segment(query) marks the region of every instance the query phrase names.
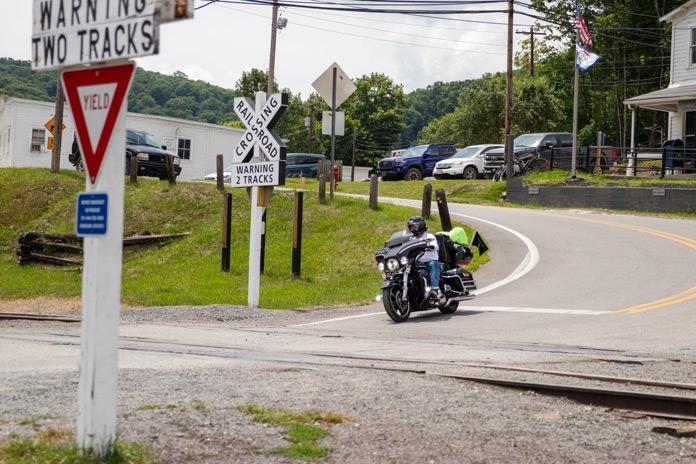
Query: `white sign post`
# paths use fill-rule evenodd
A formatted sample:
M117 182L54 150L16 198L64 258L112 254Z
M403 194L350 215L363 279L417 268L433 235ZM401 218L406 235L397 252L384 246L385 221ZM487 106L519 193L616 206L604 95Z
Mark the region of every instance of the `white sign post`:
M127 97L136 63L130 62L124 65L105 67L93 67L63 72L61 78L67 99L73 111L81 151L87 172L86 186L87 202L94 201L94 205L87 204L77 219L77 230L84 238L84 251L80 371L78 390L78 415L77 438L78 444L103 456L111 452L116 439L116 404L118 365L118 333L120 309L124 203L124 184L123 169L125 146ZM93 216L99 217L101 202L107 212L104 224L89 222ZM85 225L100 225L98 231L79 227ZM88 200L92 193L99 200Z
M248 97L236 97L234 103L235 112L248 129L233 151L233 162L232 187L250 187L251 195L249 262L248 293L248 307L258 307L260 298L260 281L262 237L265 233L264 213L274 185L285 185L285 172L286 146L272 129L287 107L288 101L287 94L272 94L267 101L265 92L256 92L255 108Z
M84 265L83 269L81 345L77 435L78 445L103 457L111 453L116 439L116 400L118 369L118 333L120 310L124 201L124 185L123 168L125 147L127 96L136 66L129 58L159 53L159 22L193 18L193 0L33 0L32 69L39 71L74 68L61 74L61 82L74 116L80 149L87 172L86 191L78 196L76 230L84 239ZM121 62L112 66L94 66L113 61Z

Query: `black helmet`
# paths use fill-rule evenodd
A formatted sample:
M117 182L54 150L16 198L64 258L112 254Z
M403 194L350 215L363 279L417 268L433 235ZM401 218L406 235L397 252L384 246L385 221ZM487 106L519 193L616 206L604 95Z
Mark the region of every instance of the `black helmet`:
M415 236L419 235L427 230L427 225L425 221L422 217L418 216L412 216L408 221L407 225L407 229Z

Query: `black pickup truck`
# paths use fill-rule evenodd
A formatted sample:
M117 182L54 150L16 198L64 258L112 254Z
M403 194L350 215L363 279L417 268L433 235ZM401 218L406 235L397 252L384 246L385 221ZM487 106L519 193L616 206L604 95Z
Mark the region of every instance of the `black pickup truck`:
M138 176L146 176L157 177L162 180L167 179L167 175L166 158L171 156L176 177L181 173L181 159L175 154L166 150L166 146L160 145L153 135L146 132L128 129L127 131L124 174L129 174L131 157L136 156L138 160ZM75 166L77 170L84 170L83 162L77 142L73 141L71 153L69 155L69 161Z
M540 158L545 160L550 169L571 169L572 161L572 134L565 132L553 132L549 133L533 133L521 135L514 139L514 154L518 159L523 160L531 156L538 154ZM596 165L596 147L583 146L576 148L576 168L593 172ZM500 148L486 152L484 164L484 178L491 179L495 173L504 163L504 149ZM600 167L602 171L609 163L609 156L602 150L600 156Z

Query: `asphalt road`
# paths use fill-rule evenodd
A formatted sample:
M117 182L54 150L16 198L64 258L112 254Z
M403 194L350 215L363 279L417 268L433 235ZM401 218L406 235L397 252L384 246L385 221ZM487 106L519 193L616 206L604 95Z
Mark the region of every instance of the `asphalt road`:
M338 410L356 410L363 417L388 414L374 411L376 401L385 401L378 384L395 378L356 374L349 368L385 369L384 373L414 369L421 363L440 373L458 374L470 363L551 368L696 383L696 345L692 342L696 318L696 222L689 220L578 211L536 210L449 204L452 215L480 231L489 243L491 261L476 273L478 287L476 299L462 303L458 312L448 316L435 311L413 314L406 323L392 323L377 302L363 306L284 312L253 311L242 308L164 308L123 312L119 366L129 380L123 386L126 405L135 411L139 404L189 388L202 398L221 384L193 372L230 371L232 390L247 391L246 375L255 387L240 396L240 402L262 397L267 401L298 406L320 404ZM23 395L15 391L17 382L66 374L58 380L42 381L75 389L74 377L79 361L79 326L75 324L0 323L0 398L4 415L39 414L61 404L69 410L73 407L68 392L49 400L40 381ZM338 462L462 462L461 454L428 454L412 440L400 441L398 459L389 458L394 437L373 436L364 458L334 458ZM592 443L599 439L587 430L575 430L577 423L556 424L567 439L526 442L524 462L567 462L576 450L572 437L582 436ZM508 431L493 450L485 447L489 439L477 430L482 427L499 428L491 418L484 423L469 424L470 446L486 452L475 462L515 461L516 451L506 449L507 439L527 440L524 430ZM635 462L679 462L679 451L696 458L693 444L665 443L659 458L639 459ZM499 416L520 421L528 420L527 406L509 404L493 406L507 411ZM329 382L327 375L353 387L338 399L318 385ZM315 371L320 382L294 387L297 378L288 373L300 366L307 383ZM606 462L614 449L610 444L581 461ZM471 412L481 404L495 404L495 393L460 406ZM165 449L176 450L186 433L174 430ZM618 462L631 462L640 449L626 443L626 454L619 454ZM249 453L233 458L203 462L252 462ZM290 366L269 382L266 372L279 366ZM426 440L443 440L443 431L435 427ZM438 421L440 408L418 420ZM397 420L408 421L416 414L406 408ZM604 422L603 437L619 440ZM416 402L417 390L399 393ZM393 426L374 419L374 430ZM228 392L207 401L230 401ZM339 445L355 452L356 447L338 439ZM200 312L205 318L192 321L187 315ZM131 372L143 372L134 386ZM225 456L221 442L214 456ZM627 436L637 433L634 429L620 432ZM419 202L399 202L420 208ZM453 417L446 424L462 425ZM0 435L13 431L0 426ZM430 232L438 230L437 224L430 223ZM321 403L329 397L337 402Z

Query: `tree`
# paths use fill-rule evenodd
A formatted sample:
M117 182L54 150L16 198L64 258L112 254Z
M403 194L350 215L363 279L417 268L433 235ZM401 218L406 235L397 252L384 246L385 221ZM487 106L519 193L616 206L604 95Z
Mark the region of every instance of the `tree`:
M268 74L265 72L256 68L252 68L250 72L242 72L242 75L235 85L235 92L236 96L245 96L254 99L256 92L260 91L267 92L268 88ZM277 83L274 79L274 92L276 92L278 87Z
M404 112L404 95L402 85L398 85L385 75L378 72L358 78L355 82L357 89L341 106L341 110L346 113L346 118L356 130L359 150L357 157L358 162L368 165L372 165L389 151L393 143L398 140L400 132L403 128ZM352 136L352 131L348 132L349 127L345 127L347 136Z
M460 147L474 144L491 143L503 143L504 129L506 75L502 73L492 74L488 74L477 80L471 81L463 92L459 105L453 112L433 121L422 130L421 140L428 143L451 142ZM533 78L522 72L516 72L513 77L513 135L532 132L541 132L559 129L559 123L562 119L562 103L555 95L554 89L546 78L540 77Z

